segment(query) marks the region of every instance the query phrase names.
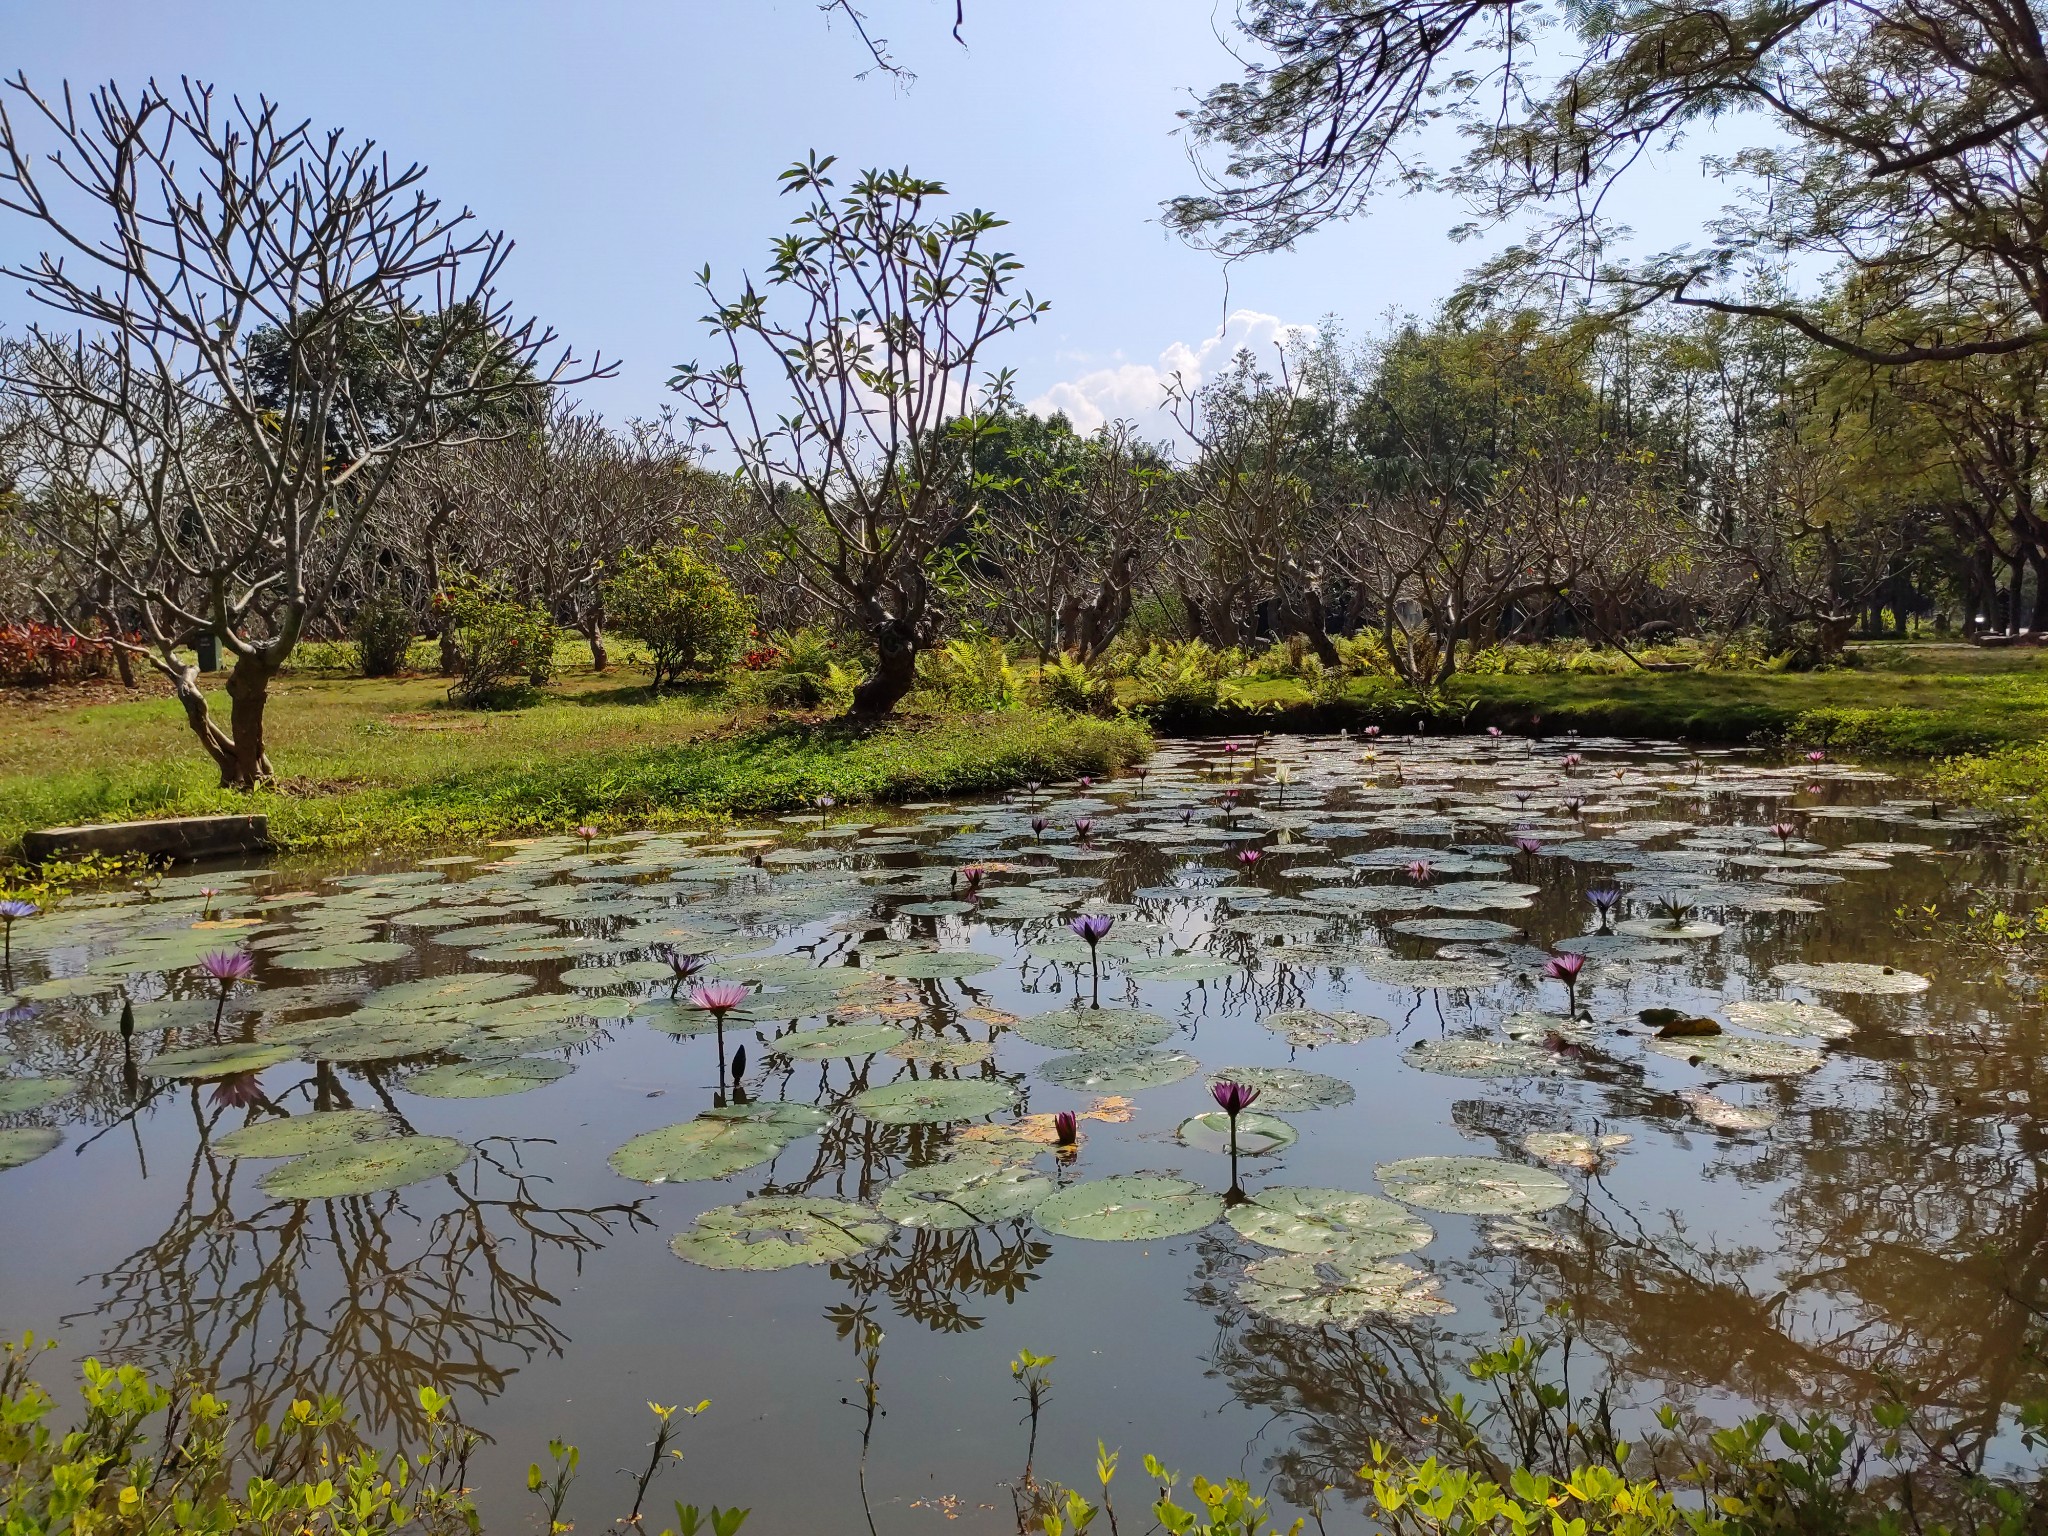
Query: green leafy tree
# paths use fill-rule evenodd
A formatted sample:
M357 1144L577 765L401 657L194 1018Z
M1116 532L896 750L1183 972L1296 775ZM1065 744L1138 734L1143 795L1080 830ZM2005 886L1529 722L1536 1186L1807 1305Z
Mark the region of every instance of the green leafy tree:
M628 555L607 584L606 601L616 631L647 644L653 656L655 689L678 680L685 671L719 668L729 664L753 629L753 606L708 559L684 543L654 551Z

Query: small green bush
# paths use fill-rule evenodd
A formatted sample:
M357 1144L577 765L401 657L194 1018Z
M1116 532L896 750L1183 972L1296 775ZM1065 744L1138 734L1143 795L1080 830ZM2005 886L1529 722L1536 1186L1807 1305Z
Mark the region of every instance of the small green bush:
M375 594L358 610L352 630L357 670L366 678L389 677L403 671L414 634L414 618L411 608L397 591L387 588Z
M491 704L522 687L541 687L553 675L558 629L546 611L510 597L491 585L471 578L454 584L435 599L448 624L456 657L456 674L448 693L456 702L471 707Z
M645 642L652 656L655 689L677 680L686 671L722 669L734 659L751 631L754 619L752 603L733 587L718 568L685 543L648 553L630 554L606 585L606 606L617 633Z
M918 658L919 687L952 708L981 711L1015 708L1024 701L1025 679L1012 664L1002 642L990 636L954 639Z
M1116 702L1115 687L1108 678L1099 675L1073 656L1062 653L1044 665L1037 679L1037 699L1044 707L1076 714L1106 714L1114 711Z
M843 663L836 643L828 632L816 626L773 635L768 644L748 653L744 670L734 681L734 692L740 699L781 708L813 709L847 706L861 676L855 668Z

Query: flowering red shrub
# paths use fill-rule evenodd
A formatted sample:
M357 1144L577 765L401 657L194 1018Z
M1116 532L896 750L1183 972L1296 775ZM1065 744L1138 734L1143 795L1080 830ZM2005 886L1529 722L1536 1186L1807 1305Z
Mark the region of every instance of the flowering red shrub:
M777 646L770 644L751 649L744 653L741 662L743 668L750 671L758 671L773 666L782 659L782 650Z
M38 622L0 623L0 686L40 685L105 677L113 668L113 648L105 641L82 639L58 627Z

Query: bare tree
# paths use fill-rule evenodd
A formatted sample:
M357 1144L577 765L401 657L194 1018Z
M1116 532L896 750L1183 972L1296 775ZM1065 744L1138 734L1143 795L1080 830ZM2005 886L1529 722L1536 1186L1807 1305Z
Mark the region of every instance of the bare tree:
M962 530L971 505L961 500L958 465L984 423L975 410L987 343L1039 316L1046 306L1012 289L1021 264L983 242L1005 222L980 209L937 218L926 212L946 188L903 172L865 171L843 198L833 196L832 157L812 157L784 173L785 190L811 197L791 232L777 240L765 292L749 282L733 302L717 300L707 267L700 280L715 309L706 321L727 355L718 366L683 365L671 383L696 412L691 424L721 433L785 543L789 573L875 649L875 668L855 691L851 713L869 719L886 716L914 684L916 656L943 631L934 564ZM748 374L749 353L765 358L769 379Z
M219 101L211 87L184 80L174 92L151 83L132 98L116 84L45 98L19 76L9 83L23 120L0 103L0 208L26 221L51 243L32 261L6 269L35 299L82 328L71 342L39 331L9 387L38 395L62 448L42 461L83 463L86 484L36 487L22 501L31 519L61 491L119 502L141 532L118 548L84 544L61 518L38 523L39 531L75 559L96 564L137 618L139 652L170 680L223 785L251 788L271 772L263 738L269 683L332 599L346 560L401 462L432 445L501 429L503 407L568 379L575 364L563 349L543 375L535 365L557 346L553 333L515 317L495 289L511 243L425 193L423 166L396 165L371 142L285 120L273 102ZM206 634L232 655L227 728L211 715L197 669L178 653ZM46 159L30 139L34 128L55 142Z

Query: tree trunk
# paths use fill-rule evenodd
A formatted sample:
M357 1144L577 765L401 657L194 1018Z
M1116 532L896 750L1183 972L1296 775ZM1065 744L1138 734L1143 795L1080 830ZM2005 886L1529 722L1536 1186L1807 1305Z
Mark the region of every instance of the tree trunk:
M244 655L237 658L226 683L230 701L232 778L227 764L223 764L223 786L249 791L272 776L265 746L264 731L268 686L273 674L269 666Z
M854 689L848 718L870 721L886 718L914 686L917 649L916 641L892 635L877 641L877 664L872 674Z
M593 617L584 628L584 633L592 655L593 671L600 673L606 672L608 666L608 658L601 621Z

